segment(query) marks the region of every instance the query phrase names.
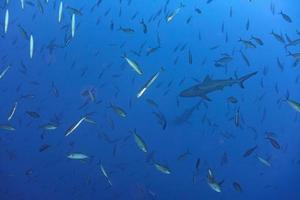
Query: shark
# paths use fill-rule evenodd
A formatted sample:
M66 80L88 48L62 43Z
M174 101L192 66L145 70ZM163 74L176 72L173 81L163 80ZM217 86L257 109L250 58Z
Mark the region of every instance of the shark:
M234 78L224 79L213 80L208 74L205 78L201 83L194 85L180 92L179 96L182 97L199 97L204 99L208 101L212 100L207 96L208 94L219 90L223 90L225 87L229 87L234 85L236 84L240 86L242 88L244 88L244 82L250 78L256 75L258 72L253 72L238 78L239 77Z

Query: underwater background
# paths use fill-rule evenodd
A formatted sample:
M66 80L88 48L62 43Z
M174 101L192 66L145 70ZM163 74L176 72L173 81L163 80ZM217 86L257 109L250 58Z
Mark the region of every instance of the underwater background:
M223 199L249 199L300 200L300 95L299 90L300 68L300 2L296 0L228 0L168 1L114 0L83 1L61 0L2 0L0 11L0 93L0 200L81 199L160 199L164 200Z

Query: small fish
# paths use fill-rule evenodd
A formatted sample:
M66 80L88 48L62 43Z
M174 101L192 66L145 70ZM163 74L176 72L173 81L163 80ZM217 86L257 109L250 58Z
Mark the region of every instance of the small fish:
M227 102L234 104L238 103L238 100L233 96L231 96L227 98Z
M59 8L58 21L60 24L62 17L62 15L63 3L64 2L60 1Z
M240 126L240 109L238 108L235 113L234 118L235 126L238 127Z
M300 53L291 53L289 50L288 52L288 56L291 56L298 61L299 59L300 61Z
M8 65L0 74L0 79L2 79L8 71L10 69L10 65Z
M165 174L171 174L171 172L169 168L168 167L156 162L157 163L154 163L155 168L159 171Z
M89 157L87 155L80 153L72 153L67 156L69 159L80 160L88 159Z
M263 157L257 156L255 157L263 164L269 167L271 167L271 163L265 159L261 158Z
M191 156L191 154L188 148L186 151L181 154L177 157L177 160L182 160L186 159L190 154Z
M23 8L24 10L24 0L20 0L22 10Z
M293 100L287 99L288 104L295 110L298 112L300 112L300 103Z
M9 115L7 120L10 121L13 117L17 108L18 102L15 102L15 103Z
M50 122L46 124L45 124L39 127L45 130L54 130L58 128L59 127L55 124Z
M132 60L127 57L126 56L125 54L123 57L126 61L132 68L137 74L142 75L143 73L138 64L138 63Z
M251 36L251 40L252 38L255 42L261 46L265 45L264 44L264 43L261 39L257 37Z
M280 11L280 13L279 13L286 22L291 23L292 23L292 19L290 18L291 17L286 14L282 12L284 11Z
M30 35L30 57L32 60L34 48L34 42L33 37L34 36Z
M102 173L106 179L110 186L112 186L112 184L109 178L107 173L102 164L100 164L100 169Z
M6 9L5 16L4 30L4 33L7 33L9 20L9 13L8 9Z
M167 23L170 23L174 18L180 11L184 6L181 4L181 6L177 8L171 13L168 15L166 19Z
M16 130L13 126L6 124L0 124L0 129L10 131L15 131Z
M139 148L140 149L144 152L146 153L148 152L146 144L142 138L137 134L136 130L134 130L133 133L134 139L136 143Z
M241 51L240 52L242 57L248 67L250 66L250 63L246 55Z
M34 111L26 111L26 115L27 114L34 119L36 119L40 118L40 117L39 113L38 113Z
M73 38L75 34L75 15L73 12L72 16L71 27L71 34Z
M148 91L148 89L158 77L160 75L161 71L160 71L156 73L144 84L144 85L139 91L137 94L137 98L139 98L144 94L147 89Z
M276 140L276 139L270 136L267 136L266 139L268 139L272 146L276 149L280 149L281 148L280 145Z
M85 116L81 118L78 122L73 125L68 129L67 130L65 134L65 136L68 136L69 135L76 130L83 121L86 121L84 120L88 117Z
M238 192L242 192L242 189L239 183L237 182L233 182L233 186L236 191Z
M256 144L254 147L247 149L243 155L244 158L250 156L258 147Z
M249 40L244 40L240 38L239 41L240 42L243 44L244 44L245 48L256 48L256 45L254 44Z
M127 27L120 27L119 30L125 33L133 33L136 31L134 29Z
M44 144L40 146L39 151L40 152L42 152L48 149L51 145L47 144Z
M125 118L127 115L127 114L121 107L114 105L110 104L110 106L109 107L117 114L121 117Z
M211 170L212 169L208 169L207 182L210 187L216 192L220 193L222 191L221 188L221 184L216 181L214 176Z
M283 36L278 34L273 31L272 30L271 34L276 40L282 43L285 43L285 41L283 37Z
M292 46L296 46L300 44L300 38L298 39L297 39L289 41L289 43L285 45L285 48Z

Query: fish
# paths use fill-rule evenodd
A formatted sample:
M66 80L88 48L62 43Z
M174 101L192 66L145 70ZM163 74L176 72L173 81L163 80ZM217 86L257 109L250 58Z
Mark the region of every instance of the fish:
M2 79L6 74L10 68L10 65L8 65L0 74L0 79Z
M30 57L32 60L34 48L34 42L33 37L34 36L30 35Z
M72 16L71 27L71 34L73 38L75 34L75 15L73 12Z
M143 32L145 35L148 31L147 25L145 23L143 19L140 21L140 23L143 27Z
M171 174L171 172L169 168L169 167L166 166L156 162L155 161L154 165L156 169L162 173L167 174Z
M147 146L143 139L137 134L136 130L135 130L132 132L134 137L135 142L140 150L141 150L146 153L148 152Z
M242 188L238 182L233 182L233 184L232 184L234 188L237 192L242 192Z
M227 98L227 102L234 104L238 103L238 100L235 98L237 97L231 96Z
M248 79L257 74L257 72L253 72L253 73L248 74L236 79L231 78L222 80L214 80L210 78L211 77L207 75L203 82L199 84L195 85L184 90L178 95L181 97L200 97L208 101L212 100L206 95L214 91L223 90L223 88L237 84L239 84L241 88L244 88L244 81L248 80Z
M152 76L143 86L139 91L137 94L137 98L140 98L149 88L159 76L162 70L159 71Z
M131 67L138 75L142 75L143 73L138 64L138 63L132 60L127 57L126 56L125 54L123 57L126 61Z
M169 22L173 21L174 17L180 12L180 10L185 6L181 3L180 7L177 8L172 12L168 15L166 19L167 23L171 23Z
M261 46L265 45L264 44L264 42L259 38L252 35L251 38L252 39L258 44Z
M292 56L294 59L299 60L300 60L300 53L291 53L289 50L288 52L288 56Z
M271 163L265 159L259 156L256 156L257 159L263 164L269 167L271 167Z
M60 23L62 18L63 4L62 0L61 2L60 0L59 8L58 21Z
M106 179L110 186L112 186L112 184L107 173L102 164L100 164L100 169L102 173Z
M221 188L221 184L216 181L214 176L211 170L212 169L208 169L207 182L210 187L216 192L220 193L222 191Z
M87 155L80 153L72 153L67 156L69 159L80 160L88 159L89 157Z
M0 128L1 130L14 131L16 130L14 127L8 124L0 124Z
M295 111L300 112L300 103L290 99L285 100L287 101L287 102Z
M153 112L153 114L157 117L158 121L158 122L162 127L163 130L165 130L167 125L167 121L163 113L158 111L159 112Z
M83 121L86 121L84 120L88 117L86 116L85 116L81 118L78 122L74 124L68 129L67 130L65 133L65 136L68 136L76 130Z
M240 108L238 108L235 113L234 118L234 122L236 127L239 127L240 125Z
M54 130L58 128L57 124L55 124L51 122L48 123L41 126L39 127L45 130Z
M254 44L249 40L244 40L240 38L239 41L240 42L243 44L244 44L245 48L256 48L256 45Z
M120 107L112 104L111 103L109 107L117 114L121 117L125 118L127 115L127 113Z
M26 115L27 113L31 118L36 119L40 118L40 114L34 111L26 111Z
M248 67L250 66L250 63L246 55L241 51L240 52L240 53L243 59Z
M284 13L282 12L284 11L280 11L280 13L279 13L286 22L291 23L292 23L292 21L291 17Z
M120 26L118 30L123 32L126 33L133 33L136 31L134 29L127 27L122 27Z
M278 41L284 44L285 42L285 41L282 35L280 35L276 33L272 30L271 35Z
M177 157L177 160L182 160L186 159L190 154L191 156L191 154L188 148L186 151L181 154Z
M25 40L29 40L30 38L27 33L25 29L20 25L18 25L20 31Z
M286 44L285 47L286 48L292 46L296 46L300 44L300 38L298 39L297 39L289 41L290 42Z
M24 10L24 0L20 0L22 10L23 8Z
M44 144L40 146L39 151L40 152L42 152L46 150L50 147L52 146L48 144Z
M13 117L17 108L18 102L15 102L15 103L9 115L7 120L10 121Z
M269 140L269 141L274 148L276 149L280 149L281 148L280 145L276 140L276 139L270 136L267 136L266 139Z
M243 156L244 158L250 156L258 147L256 144L255 146L248 149L244 152Z
M180 124L187 123L188 121L192 116L194 112L195 111L197 110L202 102L201 101L191 107L187 109L179 116L178 115L174 121L175 124Z
M6 9L5 16L4 29L4 33L7 33L8 29L9 19L9 11L10 10Z

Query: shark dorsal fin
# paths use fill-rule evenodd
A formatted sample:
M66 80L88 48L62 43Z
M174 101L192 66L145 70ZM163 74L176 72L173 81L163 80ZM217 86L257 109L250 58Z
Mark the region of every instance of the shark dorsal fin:
M207 75L204 80L203 83L205 83L211 81L211 79L209 75Z

